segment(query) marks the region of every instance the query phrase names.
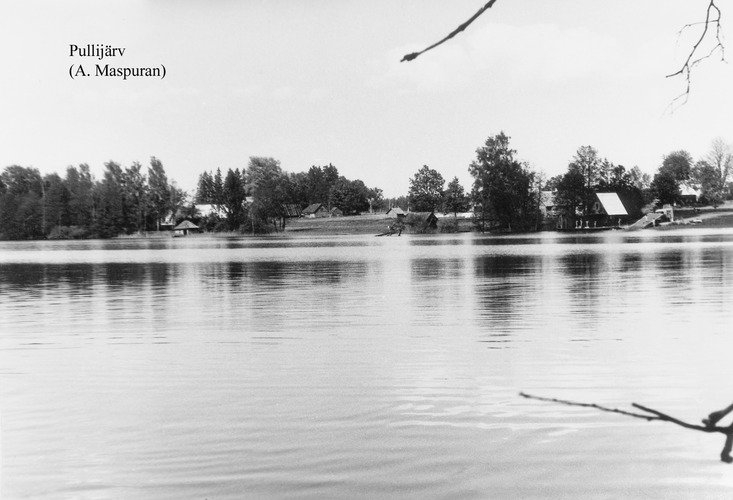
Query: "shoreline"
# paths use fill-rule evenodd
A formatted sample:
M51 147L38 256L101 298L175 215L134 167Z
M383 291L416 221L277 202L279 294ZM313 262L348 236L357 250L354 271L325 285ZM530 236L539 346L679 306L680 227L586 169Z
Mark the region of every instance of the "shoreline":
M384 234L389 227L398 221L381 213L349 216L314 218L299 218L287 219L284 231L280 231L254 235L258 237L274 237L371 235L375 236ZM656 231L683 230L687 228L733 228L733 204L727 204L717 209L703 207L696 209L680 209L675 212L675 222L669 222L645 229L639 229L635 231ZM472 219L458 218L457 231L441 231L440 226L443 221L450 221L453 217L449 215L439 218L438 229L425 234L438 234L481 233L474 228ZM142 234L120 235L109 239L158 238L179 237L171 231L161 231ZM206 235L216 237L235 237L250 236L250 233L230 232L207 232L203 233L192 233L186 237L193 237ZM561 231L551 229L536 232L552 233L556 232L573 233L573 230ZM519 234L534 234L532 233L495 233L496 235ZM403 235L415 234L408 229L402 232ZM626 231L629 226L622 226L620 230ZM590 232L584 229L576 231L580 233ZM614 227L600 229L619 229ZM696 219L701 222L692 223Z

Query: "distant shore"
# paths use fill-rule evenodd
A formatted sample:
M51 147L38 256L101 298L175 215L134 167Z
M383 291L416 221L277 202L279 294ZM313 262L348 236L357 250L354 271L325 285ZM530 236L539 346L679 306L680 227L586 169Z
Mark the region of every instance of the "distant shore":
M325 236L348 235L380 235L388 231L397 221L393 218L388 216L384 213L349 216L314 218L292 218L286 220L285 230L271 233L271 236L281 235L290 236ZM713 207L683 208L674 211L675 223L664 223L656 227L640 230L646 231L673 230L691 228L733 228L733 202L715 209ZM475 228L471 219L460 218L456 220L458 232L474 232ZM437 233L447 233L456 231L441 231L441 226L454 219L450 214L439 219ZM242 233L203 233L211 235L234 236ZM150 237L167 235L167 231L162 233L151 232L145 236ZM403 230L402 234L410 234L410 228ZM137 234L122 237L132 238L141 236ZM692 223L697 219L700 223Z
M381 213L339 217L287 219L284 235L328 235L381 234L387 231L389 226L395 223L395 219ZM656 230L710 227L728 227L733 228L733 204L727 204L716 209L712 207L688 208L682 208L675 210L675 220L679 223L659 226L648 230ZM459 232L469 232L474 230L471 219L459 219ZM702 223L689 223L696 219ZM452 218L448 216L442 220Z

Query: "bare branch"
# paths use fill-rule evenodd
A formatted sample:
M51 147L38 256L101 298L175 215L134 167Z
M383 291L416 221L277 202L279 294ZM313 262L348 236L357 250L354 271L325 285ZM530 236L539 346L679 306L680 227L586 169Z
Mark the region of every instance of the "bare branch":
M731 429L722 427L712 426L702 426L688 423L675 418L653 409L645 407L636 403L632 403L633 406L641 410L655 415L658 420L670 422L688 429L696 430L709 433L718 432L728 435L727 434L731 433Z
M558 399L552 398L547 398L531 395L520 391L520 396L525 398L548 402L551 402L571 406L584 407L596 409L601 411L615 413L638 418L641 418L649 421L654 420L662 420L661 417L629 412L624 410L604 407L593 403L584 403Z
M714 0L710 0L706 10L706 16L704 21L687 24L680 29L679 36L686 30L696 26L702 26L702 32L692 47L685 61L679 69L673 73L666 75L666 78L680 76L684 77L686 84L684 92L672 100L671 107L680 100L687 102L690 93L692 69L701 62L711 57L719 51L721 55L721 60L725 62L725 47L722 40L721 12ZM435 48L451 39L464 30L487 10L495 4L496 0L490 0L470 18L459 26L444 38L422 50L404 55L400 62L411 61L426 52ZM712 36L708 33L714 28L714 40L715 44L706 54L700 55L701 44Z
M463 31L484 12L493 6L496 0L490 0L469 19L440 41L418 52L415 52L405 55L400 62L411 61L418 57L420 55L438 46L457 35L459 33Z
M710 0L706 12L706 17L704 22L687 24L679 31L678 35L681 35L683 31L694 26L702 25L703 29L697 41L693 46L688 55L683 65L676 72L666 75L666 78L674 77L680 75L684 76L686 83L685 92L674 99L673 103L681 99L686 102L690 92L691 82L691 69L702 61L710 57L719 50L721 54L721 60L725 62L725 48L721 36L721 11L715 4L715 0ZM715 44L707 54L699 55L698 50L700 46L706 38L711 25L715 27Z
M726 441L720 456L722 462L733 463L733 457L729 454L733 449L733 424L727 427L722 427L715 425L719 419L733 411L733 405L724 410L712 414L704 421L705 425L697 425L686 422L656 410L634 403L632 403L632 406L647 413L646 415L622 410L604 407L596 404L588 403L583 403L552 398L539 397L520 392L520 396L531 399L542 401L574 406L591 408L606 412L610 412L624 415L636 418L641 418L648 421L655 420L669 422L688 429L709 433L723 433L726 437Z

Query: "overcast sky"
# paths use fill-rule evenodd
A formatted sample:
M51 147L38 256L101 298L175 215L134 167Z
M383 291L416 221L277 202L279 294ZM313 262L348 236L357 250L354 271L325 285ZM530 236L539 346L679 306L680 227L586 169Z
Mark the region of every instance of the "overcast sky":
M407 193L409 179L424 164L439 171L447 181L456 176L469 188L468 166L487 137L505 131L521 159L550 176L563 173L579 146L590 145L613 162L654 174L664 154L683 148L700 158L717 136L733 143L733 69L716 57L697 67L688 103L670 112L670 102L686 88L683 78L664 78L681 66L697 32L694 26L679 38L681 26L703 19L708 0L500 0L461 35L409 63L399 63L403 55L438 41L481 7L485 0L249 0L63 1L3 0L0 4L0 52L2 67L0 106L0 167L17 164L63 175L67 166L88 163L98 177L106 161L113 160L126 166L136 160L147 165L152 155L162 160L169 177L191 193L202 170L245 168L250 156L270 156L280 161L284 171L295 172L332 162L342 175L383 189L388 197ZM101 60L115 67L166 67L165 79L69 78L69 66L81 63L90 68L100 61L69 56L69 45L102 44L126 48L124 56ZM723 1L724 15L733 21L733 5Z

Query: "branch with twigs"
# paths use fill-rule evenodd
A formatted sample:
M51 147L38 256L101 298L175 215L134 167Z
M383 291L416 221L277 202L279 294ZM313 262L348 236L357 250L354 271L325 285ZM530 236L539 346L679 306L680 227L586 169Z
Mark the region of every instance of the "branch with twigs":
M721 53L721 60L725 61L725 47L722 40L721 29L721 11L715 3L715 0L710 0L706 10L706 16L705 21L697 23L691 23L682 27L679 34L692 27L702 25L703 29L699 37L692 47L685 61L678 71L665 76L668 78L682 75L685 79L686 83L685 91L673 100L673 104L681 99L687 100L690 93L692 68L718 51ZM404 55L400 62L412 61L422 54L439 46L462 32L482 14L493 6L496 0L490 0L465 22L460 25L444 38L422 50ZM703 42L708 39L711 28L714 28L715 38L715 45L707 54L699 55L698 50Z
M704 420L705 425L697 425L686 422L651 408L646 407L636 403L632 403L633 407L646 413L639 413L607 407L591 403L585 403L559 399L535 396L520 391L520 396L526 398L541 401L579 407L590 408L598 410L651 421L655 420L673 423L684 428L707 433L723 433L726 437L725 443L720 455L721 461L728 463L733 463L733 458L730 454L733 448L733 424L727 427L717 426L713 420Z
M673 102L684 99L685 103L690 94L692 69L698 64L704 60L709 58L718 51L721 53L721 61L725 61L725 47L722 40L721 33L722 26L721 21L722 14L714 0L710 0L706 10L706 16L704 22L685 24L678 33L680 37L684 31L695 26L702 26L702 32L697 40L693 45L686 59L680 68L676 71L667 75L666 78L681 76L685 77L686 85L685 92L676 97ZM709 38L709 33L713 27L715 35L714 41L714 45L706 54L700 55L698 50L703 42Z

